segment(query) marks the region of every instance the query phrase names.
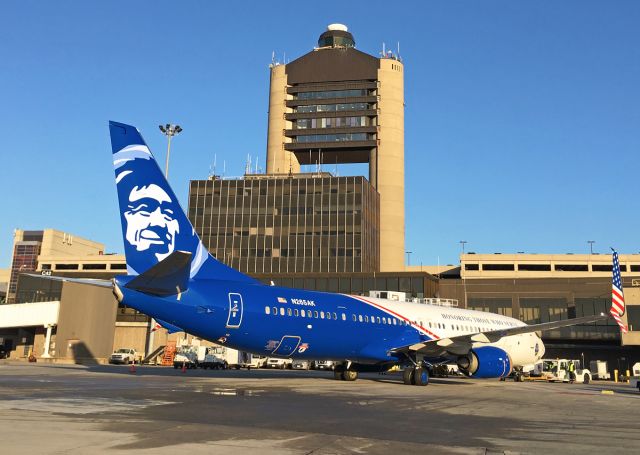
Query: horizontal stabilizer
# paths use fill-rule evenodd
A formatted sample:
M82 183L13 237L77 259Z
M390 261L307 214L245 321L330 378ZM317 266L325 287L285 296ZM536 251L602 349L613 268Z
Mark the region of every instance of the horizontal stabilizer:
M156 319L156 323L160 325L162 328L166 329L169 334L175 333L178 332L183 332L184 330L174 325L169 323L162 320Z
M126 288L149 294L163 297L178 294L187 290L188 286L191 261L191 253L183 251L175 251L166 258L143 273L137 276L125 285Z
M41 278L49 280L81 284L89 285L108 288L112 288L113 286L112 280L95 279L85 278L73 278L41 274L24 274L32 277L37 278Z

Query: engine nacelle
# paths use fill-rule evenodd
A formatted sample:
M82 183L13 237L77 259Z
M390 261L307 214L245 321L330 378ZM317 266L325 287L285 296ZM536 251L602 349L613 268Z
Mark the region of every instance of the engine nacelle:
M493 346L484 346L471 350L469 354L459 357L457 362L459 369L465 374L477 378L499 378L508 376L512 371L512 366L510 357L504 350Z

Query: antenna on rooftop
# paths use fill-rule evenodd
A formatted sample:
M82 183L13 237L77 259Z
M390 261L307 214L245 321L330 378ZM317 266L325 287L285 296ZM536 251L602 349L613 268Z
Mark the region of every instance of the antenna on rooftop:
M384 42L382 44L382 56L385 57L386 57L386 46Z

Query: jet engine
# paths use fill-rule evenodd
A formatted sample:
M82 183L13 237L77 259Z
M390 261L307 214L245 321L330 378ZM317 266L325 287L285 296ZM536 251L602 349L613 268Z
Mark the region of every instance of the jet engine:
M498 378L508 376L512 371L512 367L511 360L507 352L500 348L493 346L485 346L473 349L467 354L459 357L457 361L458 368L466 375L476 378Z

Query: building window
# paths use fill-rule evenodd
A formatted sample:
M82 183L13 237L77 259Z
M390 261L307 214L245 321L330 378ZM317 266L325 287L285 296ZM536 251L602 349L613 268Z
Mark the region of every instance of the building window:
M297 94L297 99L303 100L314 99L323 99L340 98L368 96L368 89L351 89L349 90L332 90L328 91L306 92L301 92Z
M82 266L83 270L106 270L107 266L106 264L85 264Z
M483 264L482 267L483 271L513 271L514 269L514 264Z
M568 272L588 272L588 265L586 264L556 264L555 266L555 270L557 271Z
M521 271L551 271L551 265L549 264L519 264L518 266L518 270Z
M308 135L298 136L294 138L294 141L298 143L330 142L362 141L370 140L368 133L341 133L339 134L330 134Z
M627 313L627 319L630 331L640 331L640 306L631 305L626 307Z

